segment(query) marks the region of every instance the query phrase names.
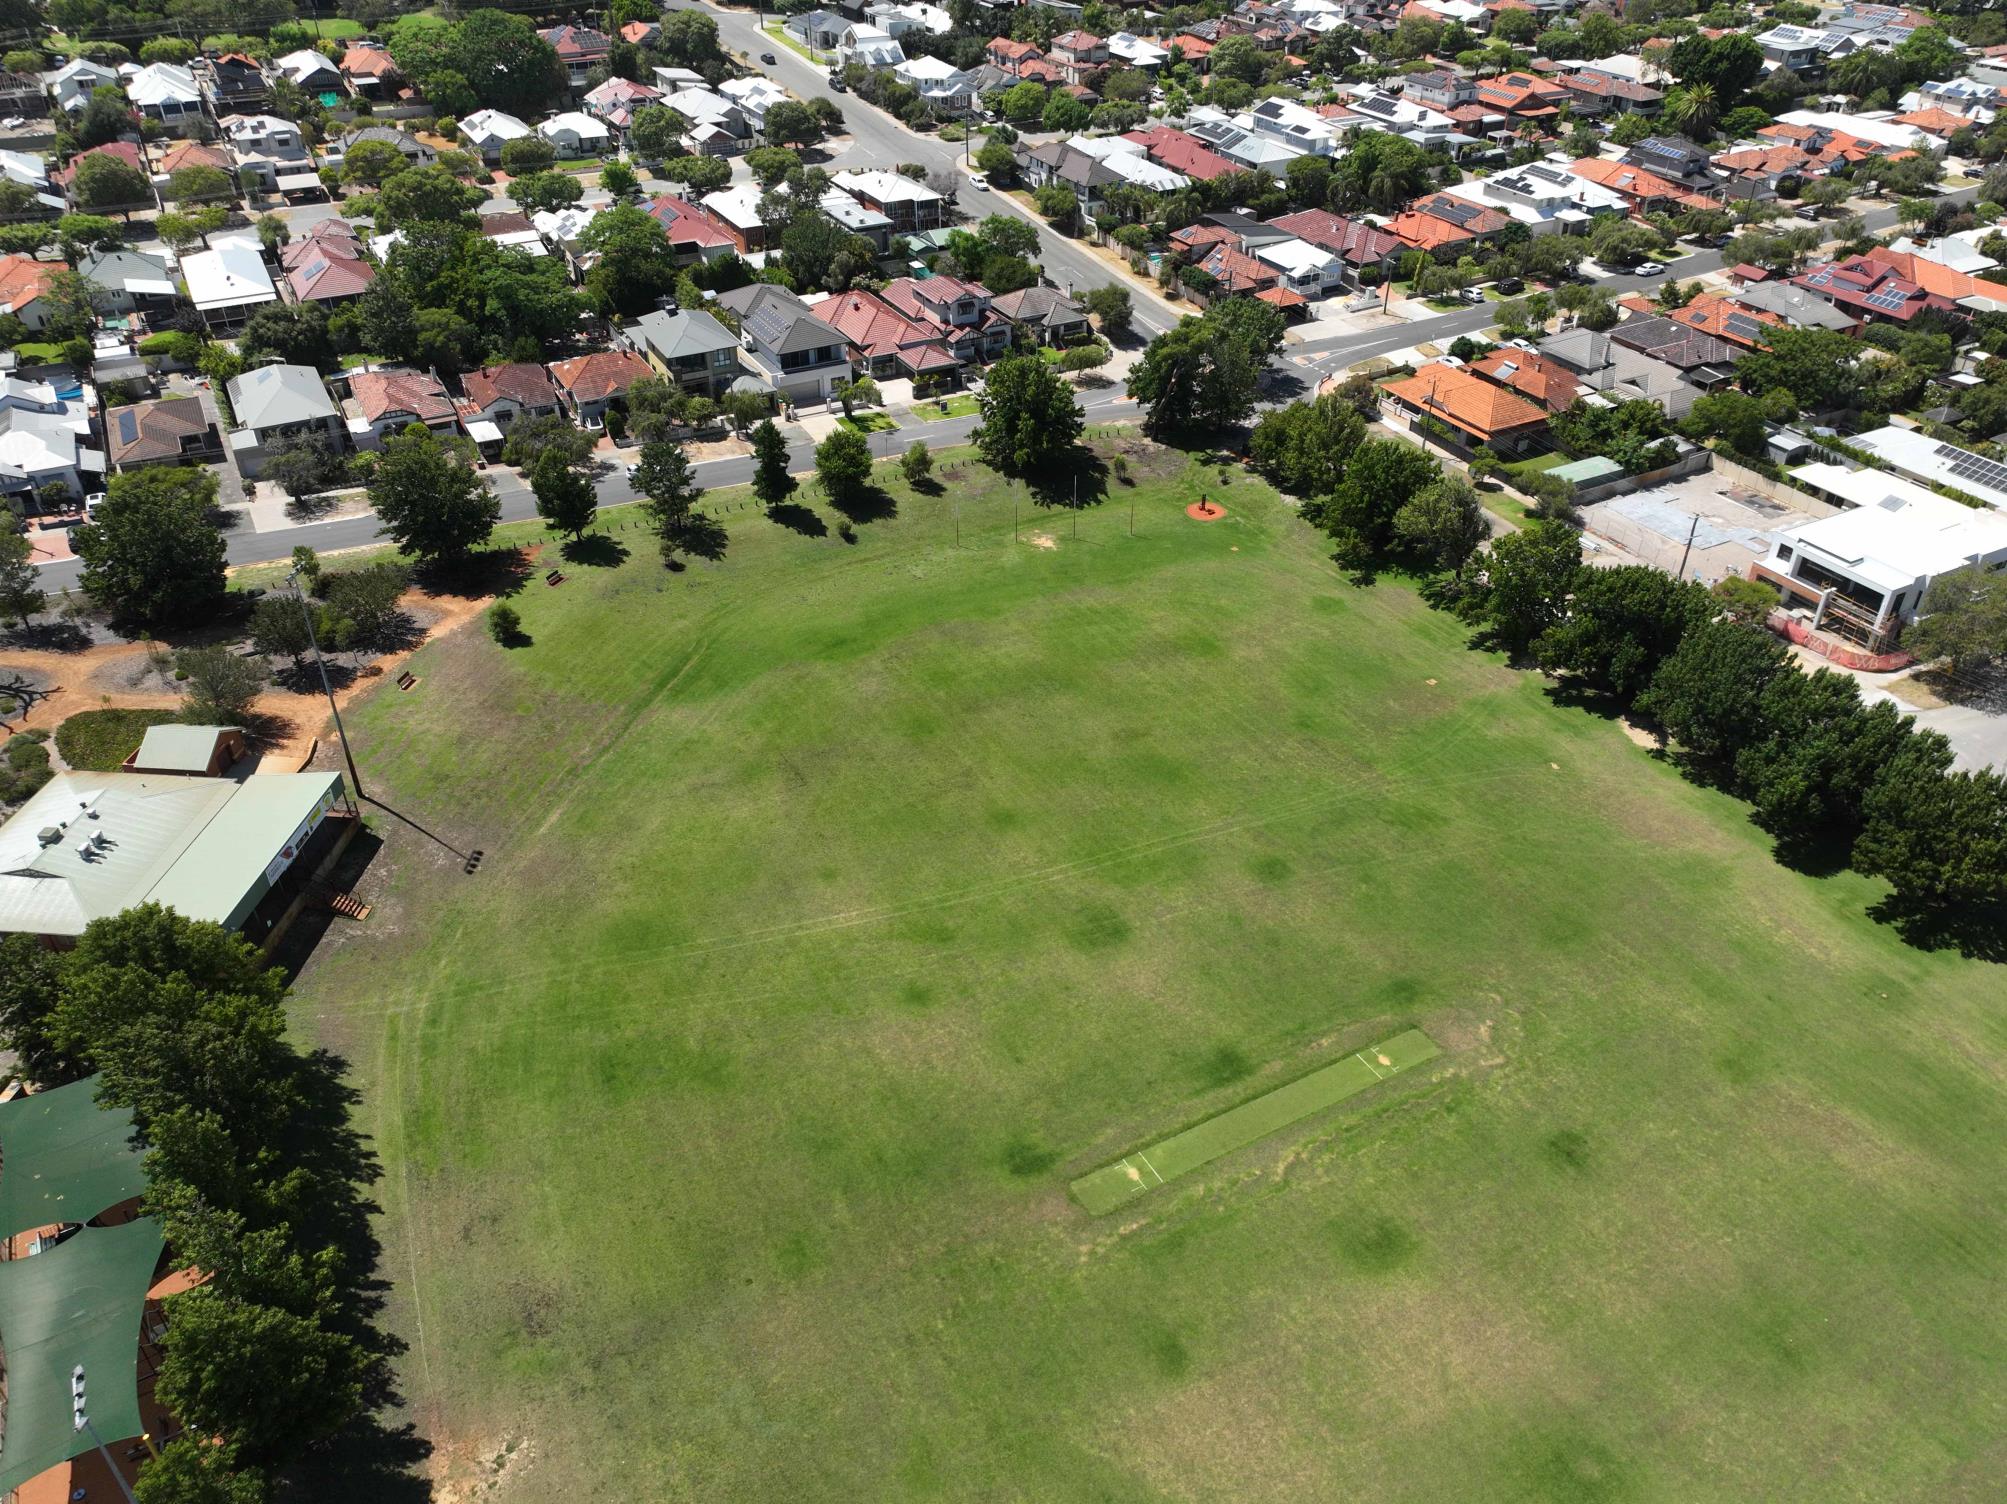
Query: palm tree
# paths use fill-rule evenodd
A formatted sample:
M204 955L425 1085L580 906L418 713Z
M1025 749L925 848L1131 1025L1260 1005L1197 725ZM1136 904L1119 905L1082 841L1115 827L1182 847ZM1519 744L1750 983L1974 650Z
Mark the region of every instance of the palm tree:
M1694 83L1673 92L1666 101L1664 113L1666 120L1683 134L1696 141L1705 141L1712 136L1719 113L1718 100L1713 86L1703 83Z

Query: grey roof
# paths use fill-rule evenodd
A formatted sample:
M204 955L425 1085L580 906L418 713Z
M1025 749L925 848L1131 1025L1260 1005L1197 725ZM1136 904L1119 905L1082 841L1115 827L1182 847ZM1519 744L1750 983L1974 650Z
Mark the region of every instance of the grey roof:
M1610 337L1606 334L1578 327L1546 337L1538 342L1540 352L1579 372L1598 371L1610 363Z
M1731 369L1741 352L1726 342L1667 318L1648 317L1632 319L1618 326L1611 334L1615 342L1684 369L1693 369L1704 366L1718 366Z
M1036 161L1051 168L1057 181L1076 188L1120 185L1124 180L1097 158L1059 140L1023 152L1020 161Z
M176 278L164 258L127 248L96 253L85 258L78 267L79 273L106 288L122 288L133 281L174 284Z
M1059 327L1084 322L1088 316L1083 306L1055 289L1044 286L1034 286L996 297L991 304L996 312L1013 321Z
M1841 331L1853 328L1857 321L1832 304L1786 281L1751 285L1735 293L1735 300L1743 305L1783 316L1794 325L1817 327Z
M379 142L391 145L406 155L417 155L428 149L416 137L405 131L386 125L371 125L354 130L343 137L344 149L349 150L364 142Z
M706 312L689 311L672 314L656 310L635 320L628 328L637 348L669 360L710 354L722 350L737 350L738 338Z
M772 284L753 284L720 295L718 303L739 317L743 328L760 348L778 355L846 344L843 334L813 314L809 306L793 293Z
M279 364L257 368L229 381L226 389L234 415L241 426L262 429L328 418L337 412L317 372L311 367Z

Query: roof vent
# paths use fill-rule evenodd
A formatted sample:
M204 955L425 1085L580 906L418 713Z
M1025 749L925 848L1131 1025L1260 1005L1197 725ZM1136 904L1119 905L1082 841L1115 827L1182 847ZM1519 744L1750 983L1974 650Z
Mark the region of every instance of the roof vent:
M46 847L59 843L62 837L62 829L57 826L45 826L38 833L38 841L41 846Z

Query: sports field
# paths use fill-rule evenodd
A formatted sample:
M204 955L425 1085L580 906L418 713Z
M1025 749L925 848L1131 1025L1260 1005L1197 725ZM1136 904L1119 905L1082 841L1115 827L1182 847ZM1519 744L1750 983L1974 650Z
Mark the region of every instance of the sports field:
M1910 948L1863 916L1874 887L1784 871L1735 803L1684 782L1606 722L1554 704L1394 580L1354 590L1270 492L1129 440L1137 483L1080 517L1024 510L980 470L917 497L885 470L896 514L818 537L734 512L727 559L668 576L649 552L519 596L529 646L506 652L469 630L422 650L417 690L376 694L351 719L367 779L415 820L487 857L478 875L398 830L364 887L378 907L353 938L325 943L300 983L300 1025L349 1055L387 1174L379 1189L405 1386L462 1498L542 1500L1982 1500L2007 1472L2006 975ZM1443 1053L1095 1218L1067 1194L1080 1175L1413 1028ZM1212 523L1184 515L1203 491L1228 509ZM503 1450L502 1491L470 1483Z

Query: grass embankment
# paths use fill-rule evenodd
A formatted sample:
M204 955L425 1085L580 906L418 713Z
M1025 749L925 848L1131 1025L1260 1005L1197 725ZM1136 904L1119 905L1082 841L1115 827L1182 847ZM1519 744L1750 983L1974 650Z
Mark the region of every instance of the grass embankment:
M1035 510L993 475L939 455L939 494L916 494L883 465L892 511L841 539L820 502L776 521L732 510L727 558L669 574L634 530L632 558L519 594L528 648L464 630L420 650L412 692L378 691L347 718L372 792L485 862L475 878L394 821L369 923L308 968L298 1018L352 1061L377 1152L406 1395L447 1449L515 1445L520 1499L682 1498L1447 1500L1983 1499L1998 1483L2007 1210L1997 1193L2007 1112L2000 970L1914 951L1864 916L1873 885L1782 869L1738 803L1683 781L1620 734L1466 644L1466 629L1394 581L1356 590L1268 489L1129 440L1137 483L1074 518ZM1070 1178L1409 1026L1443 1045L1445 1057L1208 1165L1101 1222L1071 1204ZM1202 524L1183 510L1204 493L1228 512Z

